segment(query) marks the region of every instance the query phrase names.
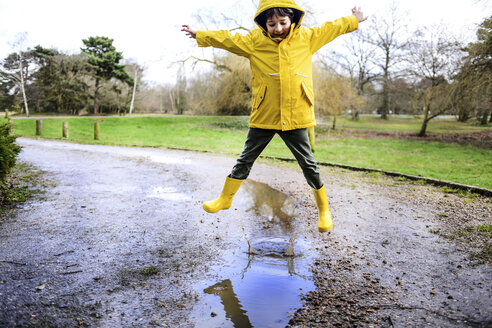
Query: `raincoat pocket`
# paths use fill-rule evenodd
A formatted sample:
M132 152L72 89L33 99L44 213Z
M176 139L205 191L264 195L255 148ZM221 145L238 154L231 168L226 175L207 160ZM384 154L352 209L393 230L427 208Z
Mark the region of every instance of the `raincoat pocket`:
M314 99L313 90L308 87L305 83L304 81L302 82L301 83L301 88L304 96L310 107L314 105Z
M266 84L262 84L257 94L256 95L253 106L253 109L258 109L265 97L267 87Z

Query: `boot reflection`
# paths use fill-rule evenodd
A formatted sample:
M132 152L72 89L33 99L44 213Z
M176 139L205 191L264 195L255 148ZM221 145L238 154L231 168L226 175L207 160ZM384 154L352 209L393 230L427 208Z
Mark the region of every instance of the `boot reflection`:
M238 298L234 292L233 288L232 283L229 279L227 279L205 289L204 292L208 294L213 294L219 296L224 307L224 310L226 314L226 317L230 319L236 328L242 327L247 328L252 327L252 326L248 317L245 310L243 310Z

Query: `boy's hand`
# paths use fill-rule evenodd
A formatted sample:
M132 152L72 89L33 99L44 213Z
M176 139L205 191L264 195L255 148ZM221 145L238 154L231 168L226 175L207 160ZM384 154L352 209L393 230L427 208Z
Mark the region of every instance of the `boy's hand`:
M191 38L196 39L196 30L194 30L188 25L182 25L182 31L186 32L186 36L187 35Z
M364 18L363 12L362 12L360 7L355 7L353 8L352 9L352 13L357 19L359 23L364 21L368 19L368 16L365 16Z

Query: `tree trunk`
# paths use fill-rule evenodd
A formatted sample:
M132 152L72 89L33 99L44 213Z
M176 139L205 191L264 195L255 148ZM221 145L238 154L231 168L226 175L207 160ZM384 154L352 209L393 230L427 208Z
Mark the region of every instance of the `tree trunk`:
M420 137L425 137L426 135L426 131L428 123L428 120L424 120L422 124L421 129L418 135Z
M333 117L333 122L332 129L335 130L336 128L336 121L337 117L335 114Z
M171 102L171 108L174 113L175 110L175 104L172 90L169 90L169 95Z
M425 104L424 115L424 119L422 124L421 129L418 135L420 137L425 137L426 135L426 131L428 123L430 119L429 118L430 109L429 104Z
M481 125L486 125L488 121L489 114L489 110L485 109L484 110L481 120Z
M22 63L22 53L23 52L19 51L19 61L20 77L21 81L20 86L22 91L25 109L26 116L29 117L29 111L28 107L26 94L25 89L25 85L23 68Z
M427 130L427 123L429 123L429 120L424 120L424 122L422 122L422 126L420 128L419 137L425 137L425 133Z
M98 113L98 100L100 84L100 80L98 79L96 79L95 88L94 99L93 114L97 115Z
M133 90L132 95L131 103L129 111L129 115L131 115L133 110L135 95L137 83L137 71L135 71L134 80Z
M469 116L469 112L465 110L460 110L458 114L458 121L460 122L464 122L468 121L470 117Z
M382 119L388 119L389 107L389 65L390 57L389 59L389 54L387 51L386 55L384 71L383 84L383 100L381 116Z
M360 117L359 116L359 110L353 110L352 115L352 120L357 121L359 121Z
M383 102L381 112L381 118L386 120L388 119L388 115L389 100L388 91L386 86L384 86L383 89Z

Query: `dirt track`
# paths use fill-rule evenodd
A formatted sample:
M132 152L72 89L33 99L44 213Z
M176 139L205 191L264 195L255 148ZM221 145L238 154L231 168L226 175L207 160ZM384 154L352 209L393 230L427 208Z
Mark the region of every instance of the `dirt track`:
M232 209L209 215L199 207L202 201L216 195L234 162L233 158L167 150L75 145L66 143L17 139L24 148L19 159L45 172L43 178L51 185L40 199L25 204L2 222L0 230L0 326L40 326L149 327L252 327L291 325L295 327L358 326L426 326L455 327L492 325L492 271L488 257L470 258L479 251L483 236L471 237L469 242L450 240L456 231L491 223L492 200L478 196L471 200L443 193L438 189L361 173L324 168L323 172L335 221L335 228L330 234L316 233L316 211L312 194L297 166L268 162L256 163L250 178L268 185L249 182L240 189ZM246 238L256 254L251 254Z

